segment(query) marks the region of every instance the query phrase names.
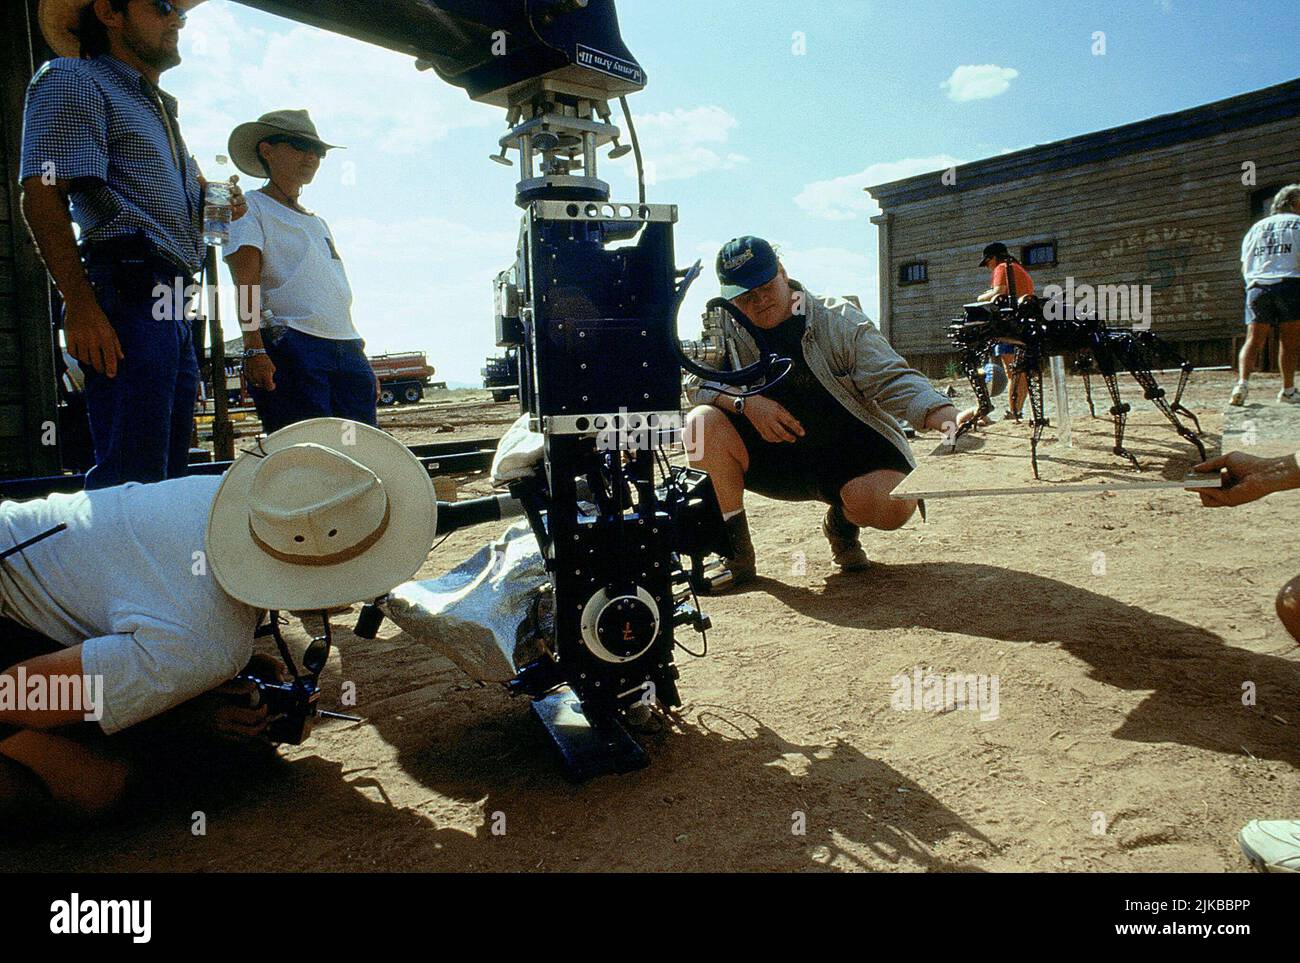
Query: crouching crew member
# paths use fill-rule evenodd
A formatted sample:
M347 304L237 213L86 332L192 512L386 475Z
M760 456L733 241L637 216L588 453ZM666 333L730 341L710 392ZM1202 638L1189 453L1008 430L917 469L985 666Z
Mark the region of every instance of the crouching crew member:
M192 724L197 701L211 723L187 729L256 738L268 725L266 707L250 708L251 682L234 679L253 654L255 628L267 610L318 612L378 597L412 576L427 557L435 529L434 491L422 464L402 445L378 429L337 419L314 419L282 429L239 458L224 476L191 476L148 485L132 484L23 502L0 502L0 552L27 545L4 560L0 588L0 830L46 817L101 817L114 809L134 785L158 772L122 750L145 721L157 719L159 739L179 729L173 709ZM46 699L38 706L12 697L39 687L48 694L78 692L76 699ZM227 698L206 697L217 689Z
M717 271L723 293L765 333L769 350L791 360L794 368L768 391L742 399L724 393L721 386L688 379L688 397L696 404L687 417L687 443L692 465L709 472L733 541L734 555L724 561L735 585L755 577L756 560L743 503L747 488L772 498L795 501L818 500L829 504L822 528L839 568L855 571L870 564L858 538L862 526L891 531L900 527L915 513L917 500L894 500L888 495L916 465L899 420L920 429L940 431L973 416L973 410L960 414L948 399L897 354L865 315L849 301L813 295L789 277L769 242L748 235L728 242L717 256ZM755 340L728 319L724 322L742 367L760 359Z

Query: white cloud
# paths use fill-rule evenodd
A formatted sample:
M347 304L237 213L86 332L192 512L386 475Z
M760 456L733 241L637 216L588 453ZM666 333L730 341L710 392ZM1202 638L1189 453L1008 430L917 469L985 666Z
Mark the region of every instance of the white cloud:
M283 32L243 31L228 5L205 4L195 9L182 36L183 67L164 77L164 85L180 98L185 138L194 153L205 166L216 152L224 153L226 140L234 126L275 108L308 108L323 138L333 143L365 147L394 155L414 155L459 129L500 125L500 110L471 102L464 93L429 73L417 74L411 58L332 33L296 24ZM258 105L250 117L249 103Z
M814 294L829 296L857 295L865 311L874 318L878 295L878 281L874 254L867 251L864 243L864 250L858 251L831 246L803 248L787 245L780 245L779 255L791 277L801 282Z
M863 189L868 186L888 182L932 171L937 172L966 162L945 153L928 157L910 158L874 164L859 173L810 183L795 197L795 203L811 216L819 219L844 221L873 216L880 211L874 200Z
M686 179L717 170L727 170L749 162L747 157L728 148L728 141L740 122L720 106L699 106L643 115L633 115L646 166L647 183L653 183Z
M1019 75L1017 70L990 64L984 65L962 65L955 68L949 78L940 84L940 88L946 91L949 99L958 102L964 102L995 97L1009 90L1010 82Z

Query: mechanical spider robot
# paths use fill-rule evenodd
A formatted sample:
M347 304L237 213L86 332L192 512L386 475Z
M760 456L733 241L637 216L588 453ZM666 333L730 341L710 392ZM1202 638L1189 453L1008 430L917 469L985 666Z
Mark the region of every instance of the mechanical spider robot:
M967 433L994 408L980 367L991 346L1002 341L1016 345L1008 389L1013 411L1019 373L1027 374L1032 415L1031 462L1035 479L1039 478L1037 447L1045 425L1042 367L1045 358L1059 354L1076 358L1075 369L1083 375L1090 412L1096 418L1090 376L1100 372L1113 402L1109 410L1114 426L1114 454L1127 458L1139 472L1141 468L1133 454L1124 447L1124 430L1131 406L1121 399L1117 382L1118 371L1127 370L1143 389L1145 398L1158 408L1179 434L1194 445L1203 461L1207 458L1197 417L1180 402L1194 366L1179 356L1172 347L1148 331L1112 329L1096 317L1056 317L1061 312L1044 310L1052 303L1030 294L1013 301L1013 295L1004 295L993 301L963 305L964 317L949 324L949 339L962 353L962 367L978 397L978 415L959 428L955 438ZM1182 372L1173 400L1169 400L1151 370L1161 362L1170 362ZM1186 427L1178 415L1190 419L1196 430Z

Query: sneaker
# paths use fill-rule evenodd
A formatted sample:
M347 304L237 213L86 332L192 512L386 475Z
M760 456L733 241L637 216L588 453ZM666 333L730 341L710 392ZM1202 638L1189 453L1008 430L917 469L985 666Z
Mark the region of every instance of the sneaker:
M1283 820L1267 821L1253 820L1241 830L1238 837L1239 844L1245 856L1255 868L1263 872L1280 873L1300 873L1300 820Z
M1234 387L1231 394L1229 404L1233 406L1243 406L1247 398L1249 387L1247 382L1239 381Z
M1294 388L1287 390L1280 390L1277 396L1278 403L1289 404L1296 404L1300 405L1300 390Z
M834 563L843 571L859 571L870 567L870 562L862 548L859 537L860 529L845 518L841 506L837 504L829 508L823 522L822 531L829 543L832 551Z

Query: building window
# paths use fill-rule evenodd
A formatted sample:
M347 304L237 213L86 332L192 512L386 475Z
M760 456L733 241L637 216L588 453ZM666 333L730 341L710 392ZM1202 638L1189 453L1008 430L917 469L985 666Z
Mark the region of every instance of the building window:
M908 285L928 282L928 269L927 262L919 261L906 263L900 266L899 273L899 285Z
M1268 215L1269 209L1274 196L1284 185L1280 183L1253 191L1251 195L1251 220L1252 224Z
M1021 261L1026 268L1048 266L1055 266L1057 262L1056 241L1034 242L1023 247Z

